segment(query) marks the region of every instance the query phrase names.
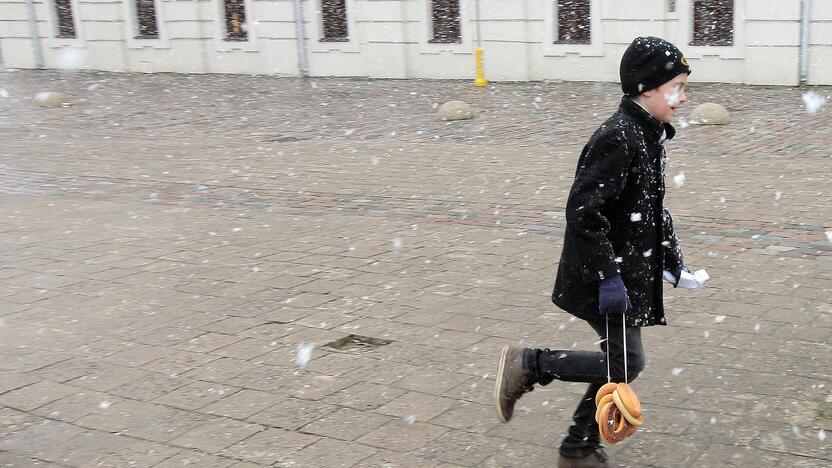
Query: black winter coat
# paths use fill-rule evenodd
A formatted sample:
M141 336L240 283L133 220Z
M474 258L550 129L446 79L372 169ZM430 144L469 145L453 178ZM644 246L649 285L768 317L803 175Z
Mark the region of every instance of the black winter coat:
M669 212L662 207L665 191L664 171L666 156L661 138L663 134L670 140L675 134L674 128L657 120L630 98L624 97L616 113L596 131L582 151L566 208L566 225L563 248L552 298L556 305L581 319L597 321L601 318L598 301L600 280L620 273L633 307L624 315L628 326L666 325L662 295L662 270L673 271L684 264ZM610 317L619 324L621 319Z

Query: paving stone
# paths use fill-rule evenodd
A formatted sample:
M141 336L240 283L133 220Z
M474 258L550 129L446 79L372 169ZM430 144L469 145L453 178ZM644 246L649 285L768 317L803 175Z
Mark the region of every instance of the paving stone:
M226 468L237 463L235 460L231 459L207 454L195 451L183 451L153 466L160 468L176 468L192 466L196 466L210 468Z
M192 380L175 375L152 372L140 380L129 382L123 385L111 389L110 393L124 397L144 401L151 401L192 383Z
M281 402L285 401L285 397L278 396L273 394L252 390L243 389L206 406L201 410L207 413L237 419L246 419L260 412Z
M452 430L429 442L424 446L414 451L414 455L421 458L432 460L436 460L470 466L478 466L488 457L500 451L500 445L501 439L491 438L484 435Z
M215 350L210 353L220 356L243 360L251 360L272 350L273 348L269 341L265 341L256 339L243 339L232 344Z
M43 418L37 417L30 413L16 410L9 408L0 408L0 437L4 437L12 433L18 432L28 426L38 423L43 422Z
M151 373L146 371L118 365L107 365L99 370L95 370L91 373L82 376L68 382L71 386L72 385L102 392L107 392L117 387L143 379Z
M201 408L239 390L238 388L206 382L200 382L198 381L179 388L153 400L158 403L187 410L193 410Z
M211 418L164 406L148 403L125 400L113 404L107 411L88 415L75 422L78 426L114 433L122 433L126 435L159 442L166 442L202 424Z
M310 466L345 467L352 467L358 462L371 456L378 451L377 449L365 446L355 443L349 443L331 439L323 438L310 445L296 453L287 457L287 458L281 462L287 465Z
M64 397L77 391L76 387L71 386L48 381L41 381L25 387L10 391L0 396L0 404L12 408L23 411L30 411Z
M271 465L283 462L295 453L317 441L319 437L278 429L268 429L252 436L228 448L222 450L219 454L266 465Z
M417 421L426 421L449 409L454 404L452 399L416 392L408 392L408 393L378 408L376 411L380 413L405 418L414 415Z
M459 430L477 433L485 433L500 424L496 418L493 405L483 405L462 401L458 401L449 409L428 421L432 424L439 425Z
M238 376L259 367L255 364L231 358L219 358L201 366L195 368L183 374L184 377L196 380L225 383Z
M377 384L362 382L356 384L332 394L323 399L324 402L347 407L363 411L375 409L407 393L405 390L395 388Z
M264 425L292 430L297 430L306 425L338 410L337 406L315 401L288 398L283 401L256 414L247 419Z
M342 408L334 412L328 414L302 427L300 430L306 433L314 434L330 438L351 441L381 426L394 419L393 417L378 414L370 412L356 410L348 408Z
M221 418L207 421L199 426L179 436L171 442L174 445L197 449L209 453L215 453L246 438L263 430L263 427L255 424L248 424L229 419Z
M52 402L31 412L45 418L55 419L66 422L74 422L83 417L93 414L97 414L101 415L106 414L112 404L120 401L123 399L113 395L91 391L81 391Z
M403 451L407 452L419 449L434 439L449 431L445 428L416 421L418 422L410 424L404 420L394 420L379 428L359 438L357 442L367 445L395 451Z

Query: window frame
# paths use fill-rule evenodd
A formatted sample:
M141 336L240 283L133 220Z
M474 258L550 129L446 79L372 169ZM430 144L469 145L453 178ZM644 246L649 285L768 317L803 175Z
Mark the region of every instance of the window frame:
M84 25L77 13L79 10L79 0L70 0L72 7L75 30L75 38L58 37L57 32L59 28L57 13L55 3L51 1L47 3L48 7L46 17L47 25L51 34L43 39L44 47L55 49L66 47L70 47L81 48L85 47Z

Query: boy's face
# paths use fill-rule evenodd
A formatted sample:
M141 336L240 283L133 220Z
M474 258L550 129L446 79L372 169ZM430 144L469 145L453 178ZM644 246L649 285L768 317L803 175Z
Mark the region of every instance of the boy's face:
M654 89L646 91L639 96L639 102L657 119L663 122L668 123L672 122L676 110L684 105L687 100L685 92L685 88L688 77L688 73L681 73L673 79Z

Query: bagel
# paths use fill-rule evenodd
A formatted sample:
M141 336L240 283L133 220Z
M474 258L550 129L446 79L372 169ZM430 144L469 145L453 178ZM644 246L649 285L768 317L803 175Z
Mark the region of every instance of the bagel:
M616 390L622 402L629 412L634 418L641 419L642 417L642 408L639 400L632 387L625 383L621 383L617 385Z
M606 404L602 412L601 421L599 424L599 432L606 442L612 444L622 441L625 438L624 431L615 431L616 419L623 419L617 407L613 404Z
M633 416L630 412L629 408L624 405L620 395L617 390L613 392L613 398L616 406L620 411L623 416L632 424L635 426L639 426L643 424L643 418L637 418Z
M608 404L606 403L614 402L614 398L611 394L607 394L602 397L598 404L596 411L595 418L596 422L598 422L600 418L601 411L604 405Z
M617 387L618 384L611 382L605 384L600 388L596 394L595 400L596 406L601 406L599 403L602 397L607 394L611 394Z

